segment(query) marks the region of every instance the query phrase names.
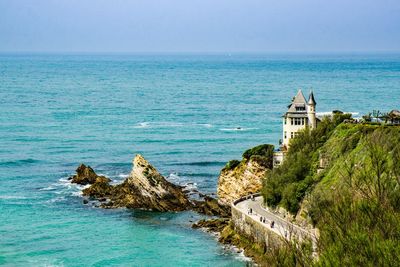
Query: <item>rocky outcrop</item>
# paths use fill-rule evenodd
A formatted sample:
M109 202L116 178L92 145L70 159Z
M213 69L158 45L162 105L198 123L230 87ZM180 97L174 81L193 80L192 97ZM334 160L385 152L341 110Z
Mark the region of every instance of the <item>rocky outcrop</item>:
M207 220L203 219L192 225L192 228L196 229L200 228L204 228L211 232L214 232L219 233L227 226L230 221L230 219L228 218L215 218L217 219L213 219Z
M183 193L182 188L169 182L150 164L140 155L136 155L133 161L133 168L128 178L123 183L116 185L109 185L109 179L97 179L90 187L83 190L83 195L88 196L93 199L106 200L101 207L110 208L125 207L127 208L153 210L158 211L180 211L190 209L192 205L187 196Z
M208 196L204 196L202 201L197 200L193 200L193 210L194 210L199 213L211 216L218 216L223 218L227 218L231 216L231 209L229 206L220 204L217 200L213 198Z
M242 161L233 160L227 163L227 164L222 170L219 177L217 191L220 203L227 205L229 205L235 200L250 194L260 192L262 186L262 182L268 170L273 168L273 154L274 146L266 144L255 147L244 152Z
M112 181L104 176L101 176L97 175L93 169L89 166L87 166L83 164L81 164L76 170L76 175L71 176L69 179L73 183L79 184L82 185L93 184L97 181L103 181L107 182Z

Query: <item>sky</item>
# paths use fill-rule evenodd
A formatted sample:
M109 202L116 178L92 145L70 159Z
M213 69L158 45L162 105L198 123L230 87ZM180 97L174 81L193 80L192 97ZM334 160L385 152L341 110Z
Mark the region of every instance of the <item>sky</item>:
M221 52L362 52L400 52L400 0L0 0L0 52L109 52L113 53L170 52L202 52L206 53Z

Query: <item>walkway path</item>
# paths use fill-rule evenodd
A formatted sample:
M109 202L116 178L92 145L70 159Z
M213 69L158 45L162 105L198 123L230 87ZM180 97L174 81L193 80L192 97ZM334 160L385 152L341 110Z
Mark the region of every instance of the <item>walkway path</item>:
M262 196L257 196L253 198L249 196L249 197L240 201L236 201L234 205L241 212L246 214L256 221L260 222L260 216L263 225L271 230L277 234L289 240L295 237L300 240L311 239L314 247L316 244L316 238L315 231L309 231L296 225L273 213L267 210L262 206L263 200ZM274 223L273 227L270 226L273 221Z

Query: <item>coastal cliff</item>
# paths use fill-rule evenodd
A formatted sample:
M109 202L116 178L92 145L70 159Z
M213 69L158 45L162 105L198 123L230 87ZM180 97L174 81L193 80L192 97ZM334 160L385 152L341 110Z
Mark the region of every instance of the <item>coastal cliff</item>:
M385 266L399 261L399 237L400 163L400 127L392 125L354 123L348 114L339 114L329 118L324 118L315 130L306 129L292 140L290 149L282 165L270 171L260 171L266 173L262 188L262 193L269 208L278 216L284 217L306 230L310 223L317 229L318 239L315 248L312 242L293 240L287 241L278 238L271 243L254 239L261 231L249 221L243 220L246 216L244 212L237 214L232 210L232 220L223 227L216 227L214 221L209 224L220 233L220 242L231 244L243 249L246 256L251 256L259 266L293 266L328 265ZM249 186L245 184L250 178L243 181L239 176L245 176L251 162L247 156L241 161L232 161L222 170L219 183L218 193L226 201L245 192ZM245 183L242 185L232 185L228 183ZM252 190L258 186L253 179L254 184ZM241 223L235 224L235 217Z
M235 200L250 194L260 192L266 172L272 168L273 160L273 152L274 148L272 145L264 144L265 145L260 145L248 150L243 153L242 161L234 160L229 161L225 167L221 171L218 181L218 187L217 191L220 203L227 205L229 205Z
M390 266L395 262L399 262L400 218L400 126L380 123L354 123L349 118L349 114L337 114L331 119L325 117L313 131L306 129L293 138L290 148L282 164L269 173L262 191L267 206L278 208L283 208L292 214L297 222L310 222L317 228L319 233L317 250L318 256L317 266ZM298 262L301 255L308 255L301 246L288 246L280 249L280 253L287 252Z

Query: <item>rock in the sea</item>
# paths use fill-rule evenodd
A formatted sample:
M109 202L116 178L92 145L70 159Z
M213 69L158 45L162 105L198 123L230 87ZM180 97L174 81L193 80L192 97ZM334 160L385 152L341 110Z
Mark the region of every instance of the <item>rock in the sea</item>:
M192 209L199 213L211 216L218 216L223 218L227 218L231 216L231 207L227 205L224 205L220 203L215 199L209 196L204 195L202 201L194 200L193 201L194 205Z
M103 207L109 208L124 207L136 209L143 209L159 211L180 211L190 209L192 205L188 198L183 192L182 187L173 184L169 182L150 164L140 155L136 155L133 161L133 168L128 178L123 183L116 185L110 185L108 181L104 180L98 180L88 188L83 190L83 194L95 199L106 198L110 200L106 203L102 204Z
M259 192L262 187L262 182L266 174L267 170L272 169L273 163L273 154L274 146L266 144L264 145L257 146L244 152L242 161L233 160L227 163L227 164L222 170L219 176L217 194L218 192L219 201L224 204L229 205L235 200L240 198L240 197Z
M81 164L76 170L76 175L70 177L72 183L76 183L82 185L93 184L99 179L103 181L108 181L106 182L112 181L104 176L98 176L95 172L90 166L86 166L85 164Z
M219 218L215 219L208 219L210 220L203 219L192 225L192 228L196 228L194 229L201 228L205 228L210 231L213 232L221 232L228 224L230 220L229 218Z

